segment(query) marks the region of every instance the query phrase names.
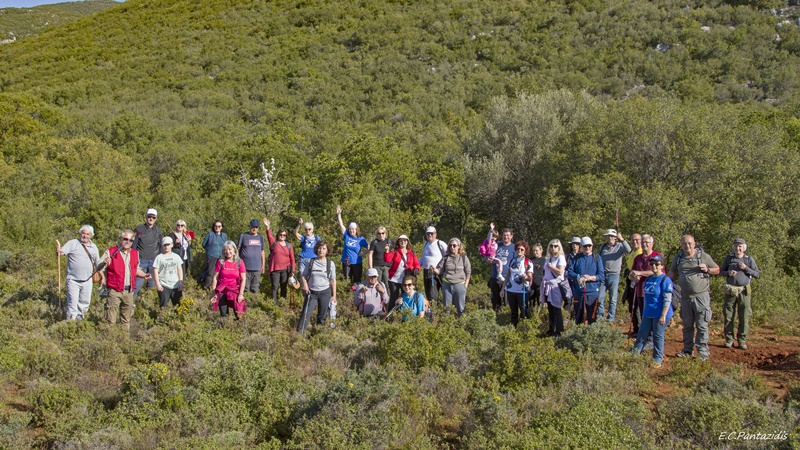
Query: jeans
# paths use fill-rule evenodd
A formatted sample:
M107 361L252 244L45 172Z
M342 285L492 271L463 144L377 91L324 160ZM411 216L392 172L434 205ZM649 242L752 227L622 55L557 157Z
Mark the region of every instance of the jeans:
M443 282L442 287L443 300L444 306L449 306L451 303L455 305L458 316L461 316L465 310L466 286L464 283L454 284Z
M600 283L599 292L599 296L598 317L603 318L605 310L604 306L606 290L610 295L608 314L608 320L612 322L615 318L618 299L618 290L620 278L620 273L606 273L604 281Z
M317 308L317 319L316 323L319 325L324 325L328 314L331 296L331 289L326 289L322 291L310 291L305 297L302 314L296 330L300 333L304 333L312 316L314 309Z
M155 281L153 277L153 264L154 260L139 260L139 267L146 273L151 274L151 279L147 281L147 288L151 288L155 286ZM142 278L136 277L136 284L135 288L133 292L133 296L136 297L143 284L145 280Z
M647 339L651 332L653 337L653 356L654 362L661 364L664 356L664 339L665 331L671 319L666 320L665 325L661 325L658 318L652 318L644 317L640 325L636 341L633 350L634 353L641 353Z
M299 270L299 276L302 277L306 270L306 269L311 262L314 258L299 258L299 262L298 266Z

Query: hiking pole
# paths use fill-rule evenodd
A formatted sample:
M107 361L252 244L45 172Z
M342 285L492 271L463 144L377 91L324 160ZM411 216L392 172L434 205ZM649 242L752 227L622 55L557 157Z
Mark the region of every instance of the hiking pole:
M385 321L397 310L402 306L402 303L398 303L395 307L390 310L384 318Z
M616 183L612 183L613 190L614 192L615 214L615 225L618 233L620 228L619 221L619 209L617 199Z

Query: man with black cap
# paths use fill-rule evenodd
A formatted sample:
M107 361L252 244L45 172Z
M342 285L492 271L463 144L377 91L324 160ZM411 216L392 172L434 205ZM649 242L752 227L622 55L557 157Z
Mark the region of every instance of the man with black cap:
M751 278L760 278L760 272L755 261L750 255L746 255L747 244L743 238L738 238L733 240L732 252L726 256L721 266L720 274L726 277L726 282L723 286L724 298L724 320L725 348L732 348L734 341L734 325L735 317L738 311L738 345L741 350L747 350L746 339L749 328L749 320L752 314L751 303Z
M265 270L266 257L264 236L258 233L260 224L257 218L250 221L250 232L241 234L238 241L238 245L240 257L244 262L246 271L246 278L245 291L259 293L260 278Z
M132 248L138 252L139 256L139 266L143 271L151 276L147 281L147 288L156 286L153 277L153 263L156 257L160 252L161 241L163 237L162 232L159 227L155 225L157 218L157 211L150 207L146 212L146 222L138 226L134 229L135 236ZM145 281L145 278L137 278L133 295L135 298Z

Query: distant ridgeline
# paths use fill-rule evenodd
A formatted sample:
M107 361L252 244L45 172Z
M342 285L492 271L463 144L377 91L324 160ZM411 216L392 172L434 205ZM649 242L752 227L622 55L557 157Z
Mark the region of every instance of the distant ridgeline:
M287 210L270 218L277 224L293 227L299 217L314 221L319 232L341 246L333 208L342 203L346 220L355 220L369 238L377 225L388 225L391 237L405 232L418 244L426 225L435 223L441 237L460 236L477 246L490 219L531 241L598 234L613 224L617 204L623 233L653 233L658 250L672 254L682 233L693 232L706 250L721 259L735 236L745 237L764 272L761 290L776 296L793 285L787 274L798 268L800 148L800 38L796 10L784 2L586 1L519 2L510 0L393 2L131 0L0 46L0 249L24 256L49 251L54 240L73 237L82 223L94 224L101 247L112 243L120 230L141 223L146 207L158 208L160 221L183 219L202 235L213 219L222 219L233 234L262 212L248 200L241 178L259 176L262 164L274 158ZM14 16L2 9L2 21Z
M115 0L85 0L80 1L41 6L30 8L0 8L0 44L12 43L19 39L38 33L47 28L66 23L98 12L118 4Z

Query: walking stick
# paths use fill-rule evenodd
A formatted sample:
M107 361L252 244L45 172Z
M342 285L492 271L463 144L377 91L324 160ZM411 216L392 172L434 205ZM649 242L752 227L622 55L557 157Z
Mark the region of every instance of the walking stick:
M57 252L58 268L58 292L57 290L58 306L59 310L61 310L61 251ZM56 240L59 249L61 248L61 244L60 244L59 240Z
M615 183L612 183L613 191L614 191L615 213L615 223L617 231L619 231L619 209L617 200L616 185Z

